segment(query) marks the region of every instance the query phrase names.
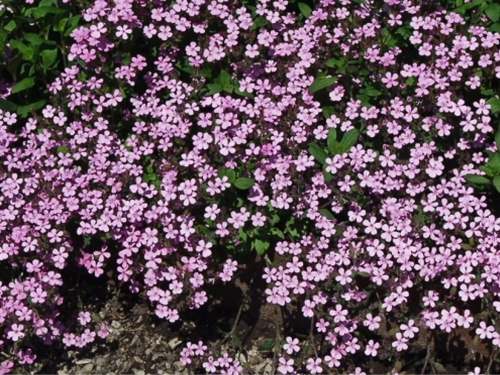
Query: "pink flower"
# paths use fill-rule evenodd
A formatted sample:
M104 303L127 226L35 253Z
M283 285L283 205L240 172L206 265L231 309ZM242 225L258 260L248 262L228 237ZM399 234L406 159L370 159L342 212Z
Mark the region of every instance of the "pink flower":
M313 310L316 304L316 303L309 300L305 300L304 305L302 308L303 315L310 318L314 316L314 310Z
M369 340L369 341L365 349L365 355L375 357L377 354L377 350L380 346L380 344L379 343L375 343L373 340Z
M132 30L127 27L129 26L125 25L121 26L122 25L118 26L117 27L116 37L121 37L122 39L127 40L129 35L132 33Z
M286 342L283 346L283 348L287 353L287 354L291 355L295 352L300 352L299 341L297 338L288 337L286 338Z
M105 339L109 334L109 330L107 326L103 323L102 322L98 331L97 330L97 335L101 338Z
M201 253L204 258L211 257L209 256L213 253L212 252L210 249L214 246L213 245L211 242L205 242L204 240L200 240L196 248L196 251L200 253Z
M208 356L208 361L203 363L203 368L209 373L215 373L217 370L217 366L216 368L217 362L216 360L215 363L212 356L210 356L209 358Z
M7 337L13 341L15 342L24 337L25 335L23 331L24 329L24 325L20 324L12 324L10 328L11 329L7 331Z
M481 375L482 373L480 367L475 367L473 372L469 372L468 375Z
M376 217L372 217L368 220L364 220L363 223L364 227L365 225L365 233L375 235L377 234L377 229L381 228L382 224L378 222L377 221Z
M79 315L77 319L82 326L84 326L87 324L91 322L91 316L90 312L83 312L83 311L79 313Z
M253 58L259 55L258 46L259 45L253 45L247 44L246 46L246 50L245 55L251 58Z
M335 280L339 282L341 285L345 285L349 283L353 280L351 276L352 274L352 272L349 268L347 271L342 268L342 267L338 269L339 275L335 277Z
M402 334L399 332L397 333L396 334L396 341L392 342L392 346L395 347L398 352L408 349L408 345L406 344L408 340L409 339L404 338Z
M380 316L372 317L372 314L368 313L365 318L366 318L363 323L363 325L367 326L369 330L373 331L374 330L378 329L380 326L381 318Z
M400 327L400 328L403 332L403 336L410 339L414 337L415 335L419 330L419 328L414 325L415 323L413 319L410 319L407 325L406 324L402 324Z
M2 375L10 373L14 366L14 362L12 361L7 360L0 363L0 375Z
M391 72L387 72L385 76L385 77L382 78L382 82L385 83L385 84L387 88L396 87L398 86L398 74L394 73L393 75Z
M278 372L285 375L289 373L292 373L294 369L293 367L294 361L293 359L286 360L286 358L282 356L281 356L279 360Z
M478 328L476 328L476 333L481 339L485 339L486 338L491 339L495 330L494 326L487 326L485 322L483 321L481 321Z
M310 373L314 375L315 374L322 373L323 370L321 366L320 365L322 361L319 357L315 360L311 358L309 358L307 362L308 362L307 366L306 367L310 372Z

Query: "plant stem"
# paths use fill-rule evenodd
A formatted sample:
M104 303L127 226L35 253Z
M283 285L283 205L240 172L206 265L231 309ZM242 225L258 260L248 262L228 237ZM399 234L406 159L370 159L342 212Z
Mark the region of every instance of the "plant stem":
M493 363L494 358L497 356L498 352L498 348L496 345L492 353L491 353L489 362L485 372L486 375L489 375L490 373L491 367Z
M421 373L421 375L425 374L425 371L427 367L429 361L430 355L430 344L432 335L427 338L427 344L426 349L427 351L424 365L423 366Z
M275 374L276 373L276 369L278 358L277 358L280 353L280 347L279 343L281 342L280 326L278 316L277 308L275 305L275 324L276 336L274 350L273 356L272 369L271 374Z

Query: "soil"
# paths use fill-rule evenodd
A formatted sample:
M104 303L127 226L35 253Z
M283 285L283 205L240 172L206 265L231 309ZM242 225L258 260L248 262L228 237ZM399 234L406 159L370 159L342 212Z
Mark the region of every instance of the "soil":
M214 285L212 303L198 310L188 311L182 315L182 321L172 324L157 318L145 295L134 295L109 280L107 288L97 285L85 285L95 292L94 311L110 328L111 333L106 340L100 340L86 348L75 350L68 350L58 346L48 346L39 351L38 365L31 374L185 374L204 373L203 367L185 368L179 360L180 350L189 342L196 343L200 340L213 347L235 349L243 349L241 361L249 364L245 369L245 373L260 374L276 374L276 363L269 340L288 336L307 337L310 321L293 311L282 311L273 305L262 303L265 287L260 271L262 267L257 264L255 269L249 269L234 282L223 285ZM471 337L468 331L461 328L456 330L454 335L441 334L429 337L430 333L424 326L412 343L410 350L400 357L392 357L386 348L381 347L376 358L368 357L360 350L350 360L349 371L360 365L369 374L388 374L392 373L407 374L421 373L436 374L465 374L478 366L484 371L490 363L492 348ZM382 337L395 327L382 320ZM491 361L490 373L500 373L500 367ZM232 330L235 335L228 335Z

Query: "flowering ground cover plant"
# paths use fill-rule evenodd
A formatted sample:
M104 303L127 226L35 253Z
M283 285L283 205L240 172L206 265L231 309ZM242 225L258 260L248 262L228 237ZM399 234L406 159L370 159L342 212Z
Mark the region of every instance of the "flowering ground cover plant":
M0 268L1 373L24 371L37 360L37 350L45 344L80 348L107 337L109 330L92 312L92 291L77 287L82 279L115 280L131 292L146 295L157 317L175 324L190 310L201 310L211 303L213 288L224 289L252 264L258 264L265 284L261 303L276 306L283 313L283 323L262 349L272 353L276 373L367 373L374 370L362 365L374 357L396 371L442 372L451 364L463 372L490 373L498 369L499 328L500 213L497 207L500 168L498 127L500 62L500 6L493 1L327 0L306 2L286 1L224 1L102 0L77 3L81 19L62 2L28 2L21 10L6 2L1 15L23 13L2 28L0 42L9 46L3 58L29 62L29 51L11 38L20 18L31 27L34 19L73 39L59 48L54 61L49 34L38 44L40 60L33 57L33 66L62 70L48 85L47 103L22 108L12 95L31 88L34 78L24 70L10 72L2 93L0 164ZM187 343L180 353L182 363L197 372L234 374L254 371L245 360L245 344L231 332L224 345L211 346L202 339ZM483 345L488 356L453 356L453 344L466 341L469 345Z

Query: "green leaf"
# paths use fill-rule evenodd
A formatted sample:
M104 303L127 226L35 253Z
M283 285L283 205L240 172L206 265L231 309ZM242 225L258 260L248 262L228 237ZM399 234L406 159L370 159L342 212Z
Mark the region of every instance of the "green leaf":
M257 239L252 242L252 246L256 251L259 255L263 255L268 249L270 246L270 242L268 241Z
M409 38L412 34L412 33L407 27L403 27L403 26L397 29L395 33L400 35L405 39Z
M208 91L206 95L210 96L211 95L215 95L213 94L219 93L223 91L223 87L219 84L207 84Z
M32 15L36 18L34 19L39 19L44 17L48 14L65 14L66 12L65 10L51 6L41 6L43 7L33 8L28 8L24 14L25 16Z
M500 128L499 128L496 133L495 136L495 141L497 148L498 151L500 151Z
M23 61L23 57L21 53L17 53L11 60L7 66L6 67L6 68L13 78L14 81L17 81L18 73L18 69L19 67Z
M238 237L242 242L246 242L248 238L248 234L247 233L243 228L244 227L240 227L238 233Z
M266 19L260 16L254 18L254 22L251 28L249 29L253 31L258 29L264 27L267 23Z
M495 23L490 26L489 31L494 32L500 32L500 23Z
M222 70L218 79L220 83L223 87L231 84L231 77L229 73L227 71L223 70Z
M483 311L477 314L475 314L475 317L478 319L483 319L487 320L487 319L490 314L491 313L487 310Z
M369 102L370 97L366 95L364 95L360 94L362 95L357 95L356 98L361 101L362 106L369 108L371 107L371 104Z
M0 29L0 50L4 50L6 45L8 36L8 32L4 31L5 30Z
M480 185L489 183L489 179L483 176L475 175L471 174L467 174L465 177L465 178L468 182Z
M34 46L37 46L43 44L46 40L37 34L31 33L27 33L25 34L24 35L24 39Z
M495 91L492 89L486 89L485 87L481 87L481 91L480 89L481 95L486 96L486 97L495 95Z
M433 361L432 363L437 371L441 373L445 373L446 371L445 367L441 364L437 362Z
M324 170L323 173L323 175L325 182L330 183L332 180L333 182L334 177L331 173Z
M330 106L327 106L322 108L322 112L325 118L327 119L331 117L331 115L335 113L335 108Z
M10 43L11 48L19 51L22 55L23 59L27 60L28 61L32 61L33 59L34 52L32 47L29 47L17 40L12 40L8 43Z
M273 214L272 217L273 224L278 224L276 223L280 222L281 219L279 215L275 214Z
M5 99L0 98L0 109L4 110L5 111L13 112L16 111L17 105L10 101Z
M399 373L401 370L403 366L403 362L399 360L396 360L396 362L394 366L394 370L392 370L396 373ZM399 331L399 329L398 327L398 331L395 332L391 334L394 330L393 328L389 333L391 336Z
M491 98L485 102L490 105L491 105L491 112L494 114L500 112L500 99L496 98Z
M245 202L242 198L238 197L236 200L237 204L237 208L241 208L245 203Z
M382 30L383 40L385 41L385 45L389 47L393 47L397 45L397 40L386 27Z
M243 346L242 340L237 336L233 334L232 337L233 342L238 349L241 353L245 353L246 352Z
M56 17L53 23L53 30L56 32L62 32L64 31L69 19L66 17L62 17L62 15Z
M397 333L400 332L400 328L399 327L395 327L393 328L387 333L389 336L393 336Z
M297 225L293 216L292 218L288 220L286 224L286 228L289 234L293 236L294 238L299 237L299 233L296 227Z
M273 340L267 340L260 346L258 348L259 351L264 352L272 351L274 348L276 344L277 343Z
M327 153L318 145L315 143L310 143L309 146L309 150L308 148L309 153L315 157L317 161L318 161L322 164L324 164L327 157Z
M500 176L496 176L493 180L493 184L499 193L500 193Z
M332 212L325 208L319 210L320 214L321 214L327 218L331 220L334 220L335 218Z
M474 1L467 3L455 9L454 12L462 14L465 14L466 11L480 5L486 1L484 0L474 0Z
M31 110L38 110L44 107L46 103L46 100L42 100L26 105L17 107L17 112L20 116L24 117L28 117L26 116L31 113Z
M356 129L352 129L345 133L340 143L340 153L344 153L350 151L351 147L355 145L358 139L359 133L360 132Z
M299 2L298 5L299 9L301 13L305 18L309 18L311 16L312 12L312 10L307 4Z
M225 174L228 178L228 182L231 183L233 183L235 181L236 177L236 172L234 170L230 169L228 169Z
M91 241L91 237L87 235L85 235L83 236L84 246L86 247L90 245Z
M185 64L182 63L182 61L178 61L176 65L175 65L177 69L188 74L192 75L194 71L194 67L190 66L187 62L187 58ZM123 61L124 63L128 63L124 60Z
M58 53L57 49L46 49L48 50L43 50L40 54L42 58L42 63L44 72L46 72L49 68L51 66L56 62Z
M500 154L498 151L497 153L493 153L489 159L487 166L491 168L494 172L495 175L499 173L500 173ZM499 132L496 133L495 139L500 136Z
M223 90L229 93L230 94L232 93L234 88L233 85L227 85L223 87Z
M34 86L35 84L35 79L32 77L28 77L15 84L12 88L11 94L12 93L13 94L18 93L22 91L26 90Z
M325 65L332 68L337 68L345 66L345 60L343 59L330 59L326 61Z
M330 77L326 78L316 78L315 80L309 88L309 93L314 93L323 89L331 86L337 81L337 77Z
M372 97L376 97L381 95L382 93L381 91L377 90L372 87L367 87L367 88L360 90L360 94L361 93L368 96Z
M461 245L462 249L467 250L471 250L472 248L472 246L468 244L464 244L462 243Z
M283 240L284 238L285 240L285 236L283 232L279 228L273 227L268 231L272 234L272 235L277 237Z
M255 183L256 182L252 179L248 178L239 178L234 181L234 185L239 189L243 190L250 189Z
M500 18L500 4L495 3L487 6L484 12L493 23L498 22L498 21Z
M495 174L494 170L488 165L484 166L479 167L480 170L486 173L488 177L493 177Z
M64 32L64 36L69 36L72 32L72 31L78 27L79 23L79 22L82 17L81 15L77 15L70 18L68 23L69 25L65 33Z
M11 32L15 29L17 25L15 21L16 20L12 20L3 27L7 32Z
M337 133L336 129L333 128L329 130L327 141L328 148L331 154L335 154L336 148L337 150L337 145L339 144L336 140L337 137Z
M57 148L57 153L61 153L65 154L69 152L69 148L66 146L62 145Z
M205 78L211 78L212 76L212 72L210 68L205 66L203 67L202 67L199 73L200 75L201 76Z

